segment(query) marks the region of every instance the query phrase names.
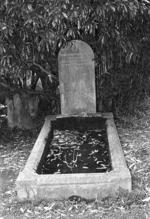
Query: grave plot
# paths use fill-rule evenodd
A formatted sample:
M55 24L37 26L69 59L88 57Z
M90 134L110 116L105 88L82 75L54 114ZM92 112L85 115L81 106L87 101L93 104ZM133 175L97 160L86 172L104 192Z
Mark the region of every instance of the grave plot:
M120 187L129 191L131 191L131 176L126 164L120 143L114 121L112 113L106 113L104 114L97 114L97 116L101 116L106 119L106 130L108 141L109 151L111 163L111 170L104 172L81 173L77 173L45 174L41 174L42 165L46 157L49 150L49 145L51 144L53 137L53 129L54 121L57 120L56 116L50 116L46 117L45 123L42 129L31 153L26 164L24 169L19 175L16 182L16 188L18 197L20 200L47 199L62 199L67 198L73 195L77 195L88 199L101 197L101 198L113 195L117 192Z
M47 154L39 172L41 174L53 174L84 173L109 172L111 169L111 162L109 152L108 142L106 130L105 120L99 117L89 118L73 117L67 118L57 119L54 125L56 129L53 132L53 138L49 146ZM96 123L97 121L99 125L95 128L99 128L99 129L94 130ZM101 124L102 122L104 127L100 129L100 122ZM62 125L57 121L61 120ZM71 128L71 122L74 123ZM87 124L91 122L93 123L91 125Z
M126 164L112 113L96 113L95 75L94 58L94 54L90 46L84 42L77 40L72 40L66 47L61 49L58 56L59 75L59 79L61 103L61 115L51 116L46 117L44 125L35 144L23 171L19 175L16 182L17 195L20 200L29 199L63 199L75 195L90 199L99 197L101 198L113 195L117 192L120 187L131 192L131 176Z

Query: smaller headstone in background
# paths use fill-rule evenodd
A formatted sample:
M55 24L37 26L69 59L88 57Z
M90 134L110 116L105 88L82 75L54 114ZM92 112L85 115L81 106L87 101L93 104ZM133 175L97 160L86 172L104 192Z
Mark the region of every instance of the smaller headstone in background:
M76 40L72 40L66 47L61 49L58 56L58 65L60 89L61 107L61 114L65 115L85 113L96 113L96 104L95 75L94 54L90 46L86 43L82 41Z
M38 110L39 98L40 97L36 96L31 97L33 96L29 97L29 111L32 118L36 118L37 114L38 116Z
M38 112L38 97L30 97L29 95L25 94L20 95L17 93L15 94L14 94L13 98L9 99L10 98L6 98L7 110L7 115L8 127L10 128L14 128L16 127L22 129L32 129L33 127L33 123L32 118L35 118Z
M32 129L33 127L33 122L30 114L29 107L29 96L26 94L18 95L20 94L15 94L13 97L13 101L14 107L17 113L18 121L17 127L23 129Z
M18 124L18 118L17 114L16 109L14 106L13 99L10 99L6 97L7 111L7 120L8 126L9 128L13 128L17 126Z

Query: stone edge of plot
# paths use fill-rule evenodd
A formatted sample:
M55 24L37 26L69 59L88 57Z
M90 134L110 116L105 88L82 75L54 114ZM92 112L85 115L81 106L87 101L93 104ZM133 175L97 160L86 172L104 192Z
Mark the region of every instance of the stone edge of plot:
M126 190L131 191L131 175L126 163L120 142L112 113L97 113L94 115L101 116L107 119L106 121L109 146L112 168L111 172L101 173L91 173L69 174L56 174L46 175L37 173L37 168L39 164L45 149L46 142L49 134L51 130L51 121L56 119L57 116L46 116L45 122L37 139L29 157L25 166L22 172L20 172L18 177L16 181L16 186L17 196L19 200L24 201L22 200L61 199L68 198L73 195L81 196L88 199L99 198L103 198L108 196L112 196L121 188Z

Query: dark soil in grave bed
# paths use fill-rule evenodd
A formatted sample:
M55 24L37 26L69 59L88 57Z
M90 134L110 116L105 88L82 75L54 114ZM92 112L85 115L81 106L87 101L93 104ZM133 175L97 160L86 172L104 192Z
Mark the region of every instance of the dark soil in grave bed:
M43 174L58 174L63 173L61 174L74 173L90 173L103 172L107 172L111 170L111 163L109 153L108 143L106 129L105 124L105 120L99 117L91 118L84 118L76 117L78 118L73 117L73 118L60 118L55 121L52 126L54 127L53 133L53 137L51 142L48 147L48 151L41 168L40 173Z

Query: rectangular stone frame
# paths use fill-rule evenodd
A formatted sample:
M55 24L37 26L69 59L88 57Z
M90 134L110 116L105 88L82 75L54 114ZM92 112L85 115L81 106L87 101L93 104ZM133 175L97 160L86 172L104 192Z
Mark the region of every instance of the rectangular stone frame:
M50 174L52 175L37 174L37 168L42 158L45 149L48 136L51 130L51 121L56 119L56 116L47 116L44 124L34 146L28 159L24 169L19 175L16 181L16 187L17 195L20 200L51 199L63 199L73 195L78 195L87 199L100 198L106 197L115 194L120 187L129 191L131 191L131 176L126 164L124 156L114 121L112 113L102 113L102 117L106 118L108 140L111 159L112 165L112 171L104 173L89 173L67 174ZM99 116L101 114L97 113L95 115Z

